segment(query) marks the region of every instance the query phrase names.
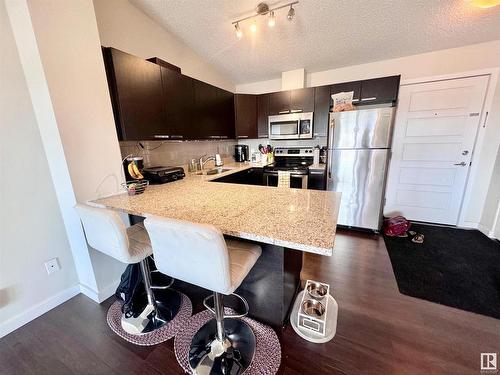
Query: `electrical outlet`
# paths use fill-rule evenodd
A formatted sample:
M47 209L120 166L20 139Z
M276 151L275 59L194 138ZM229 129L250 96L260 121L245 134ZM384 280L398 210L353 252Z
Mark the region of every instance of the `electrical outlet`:
M60 266L57 258L54 258L44 263L46 270L49 275L55 272L60 270Z

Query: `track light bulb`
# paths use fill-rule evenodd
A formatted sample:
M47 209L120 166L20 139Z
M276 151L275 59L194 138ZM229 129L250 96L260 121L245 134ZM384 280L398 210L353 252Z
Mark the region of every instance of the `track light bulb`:
M255 22L253 22L250 26L250 30L253 34L254 33L257 31L257 26Z
M240 28L238 23L236 23L235 28L236 35L237 39L241 39L243 37L243 33L241 29Z
M294 19L295 15L295 11L292 5L291 5L287 15L287 19L290 21L292 21Z
M276 23L276 18L274 14L274 11L272 11L269 13L268 26L270 27L274 27Z

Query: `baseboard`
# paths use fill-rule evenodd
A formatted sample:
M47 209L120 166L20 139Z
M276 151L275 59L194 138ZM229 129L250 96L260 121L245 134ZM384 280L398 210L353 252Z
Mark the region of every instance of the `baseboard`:
M107 286L98 291L96 291L80 283L80 289L81 293L85 295L94 301L100 303L104 301L113 295L114 295L117 288L121 280L115 280Z
M493 230L487 227L480 223L477 229L487 236L493 239L497 239L496 238L495 234Z
M118 279L113 282L106 287L99 291L99 303L103 302L104 301L115 294L117 288L121 281L121 279Z
M72 298L80 293L80 289L79 285L75 285L60 292L55 295L48 298L16 316L11 318L4 322L0 323L0 338L1 338L26 324L49 311L54 308Z

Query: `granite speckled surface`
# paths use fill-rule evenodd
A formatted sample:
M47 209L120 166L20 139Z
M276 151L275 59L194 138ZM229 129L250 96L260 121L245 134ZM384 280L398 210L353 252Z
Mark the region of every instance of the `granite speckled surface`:
M232 169L227 172L211 176L186 173L186 177L182 180L161 185L151 185L142 195L130 196L126 193L96 200L91 203L101 206L135 215L144 216L154 215L201 223L214 225L227 235L323 255L332 255L341 193L323 191L269 187L215 182L211 180L239 171L263 165L254 163L228 163L223 167Z

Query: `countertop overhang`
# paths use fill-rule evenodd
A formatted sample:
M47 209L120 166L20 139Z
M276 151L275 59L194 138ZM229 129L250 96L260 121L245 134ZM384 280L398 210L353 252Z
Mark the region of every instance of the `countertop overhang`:
M216 175L199 175L187 173L184 179L166 184L149 186L143 194L132 196L125 193L95 200L91 204L130 214L146 217L153 215L199 223L214 225L225 235L281 246L288 248L329 256L333 254L333 249L341 194L336 192L313 190L247 185L217 182L211 180L247 169L264 166L259 163L227 163L224 167L232 170Z

